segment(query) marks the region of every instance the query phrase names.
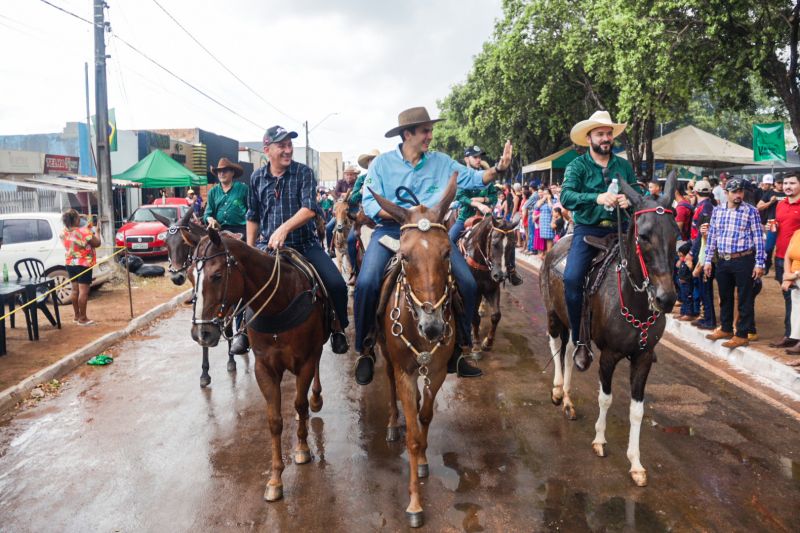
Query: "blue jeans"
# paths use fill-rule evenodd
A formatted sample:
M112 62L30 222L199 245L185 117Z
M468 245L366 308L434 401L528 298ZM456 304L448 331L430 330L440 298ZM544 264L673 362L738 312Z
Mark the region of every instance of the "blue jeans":
M347 240L347 249L348 255L350 262L351 268L355 271L357 270L356 266L357 256L357 242L355 230L355 226L352 226L348 235Z
M325 228L326 236L326 247L331 250L333 246L333 233L334 227L336 223L336 218L331 218L326 224Z
M534 249L534 238L535 224L534 219L532 211L529 217L528 223L527 244L527 250L533 253Z
M460 220L456 220L456 221L449 231L450 240L455 244L463 234L465 230L465 222Z
M318 243L315 242L304 250L297 249L314 267L322 280L332 302L334 310L339 321L342 329L346 328L349 323L347 311L348 297L348 293L347 286L341 274L331 258ZM263 250L266 249L266 243L259 243L259 248Z
M713 288L714 272L712 269L712 276L707 279L705 279L703 274L694 279L698 296L697 300L702 304L703 314L701 321L708 326L716 326L716 314L714 304L714 292Z
M772 266L773 260L773 252L776 245L777 235L777 231L767 231L765 238L765 251L766 255L765 268L765 272L769 271L770 267Z
M598 237L602 237L618 231L614 228L607 228L584 225L576 225L574 231L568 254L564 275L565 296L569 319L572 339L573 343L577 343L579 339L581 317L583 304L584 284L592 259L597 254L597 249L585 243L582 238L588 235Z
M400 231L398 225L382 225L377 227L371 238L356 282L354 296L355 334L355 350L363 353L365 337L374 327L383 274L386 266L394 254L378 241L384 234L399 239ZM471 341L470 323L475 312L477 289L477 284L464 258L452 243L452 247L450 256L453 275L464 304L466 317L456 317L456 322L459 332L460 340L469 345Z
M694 312L696 307L694 300L693 287L692 288L693 283L689 281L678 280L678 286L681 303L680 311L683 316L694 316L698 313Z

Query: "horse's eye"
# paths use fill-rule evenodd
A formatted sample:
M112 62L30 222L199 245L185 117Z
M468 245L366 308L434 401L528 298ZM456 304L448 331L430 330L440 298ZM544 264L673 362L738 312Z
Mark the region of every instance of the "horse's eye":
M222 278L222 274L218 272L213 274L212 273L211 279L216 282L220 281Z

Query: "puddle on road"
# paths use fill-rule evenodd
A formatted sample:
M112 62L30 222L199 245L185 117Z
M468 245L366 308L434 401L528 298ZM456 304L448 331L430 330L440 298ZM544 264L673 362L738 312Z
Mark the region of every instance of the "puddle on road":
M484 527L480 523L480 519L478 515L478 511L483 510L481 506L471 503L466 502L454 504L454 508L466 514L462 522L463 530L468 533L475 533L484 531Z
M447 489L457 493L463 493L471 491L480 486L480 474L475 470L460 466L458 454L454 452L447 452L442 455L443 465L447 467L436 472Z

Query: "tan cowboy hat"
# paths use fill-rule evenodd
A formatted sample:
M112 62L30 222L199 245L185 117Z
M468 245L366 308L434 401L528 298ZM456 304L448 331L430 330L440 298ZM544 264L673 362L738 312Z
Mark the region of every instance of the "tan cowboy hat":
M579 146L589 147L589 143L586 138L591 130L601 127L611 127L613 131L612 135L615 139L624 131L627 125L626 123L614 123L611 119L610 114L606 111L596 111L588 120L584 120L576 124L572 129L570 133L570 137L573 143Z
M402 111L398 116L398 126L388 131L385 135L386 138L390 138L398 135L402 129L416 126L427 123L434 123L444 119L431 119L425 107L415 107Z
M344 168L343 173L352 173L359 174L360 170L358 166L353 164L349 164Z
M380 151L378 149L374 149L369 152L358 156L357 161L359 166L365 169L367 169L372 160L379 155L380 155Z
M243 167L231 161L227 158L223 157L219 161L218 165L216 167L212 166L210 170L212 174L216 176L218 171L225 168L229 168L234 170L234 177L236 178L240 177L243 173Z

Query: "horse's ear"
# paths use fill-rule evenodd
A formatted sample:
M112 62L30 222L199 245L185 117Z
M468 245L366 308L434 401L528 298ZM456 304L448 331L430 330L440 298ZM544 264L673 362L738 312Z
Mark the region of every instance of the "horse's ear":
M173 224L170 220L154 211L151 211L155 219L166 227L168 228ZM186 224L182 224L180 225L184 225Z
M631 203L631 204L635 206L640 204L643 200L642 195L640 194L623 179L618 180L620 191L627 196Z
M220 235L218 231L212 228L208 228L208 235L211 241L214 245L219 246L221 245L221 239Z
M180 221L180 225L188 225L189 221L193 218L194 214L194 210L190 208L184 214Z
M668 176L667 176L663 195L662 196L660 202L665 209L668 209L672 207L672 203L674 199L676 188L677 190L677 172L673 169Z
M457 182L458 172L456 171L451 176L443 194L443 195L434 211L434 217L437 222L442 222L454 199L457 191Z
M401 225L405 223L408 217L408 210L405 209L397 205L378 194L375 191L368 187L373 196L382 209L388 213L395 221Z
M180 227L179 230L182 237L185 243L191 247L196 247L202 237L191 230L191 228L185 227Z

